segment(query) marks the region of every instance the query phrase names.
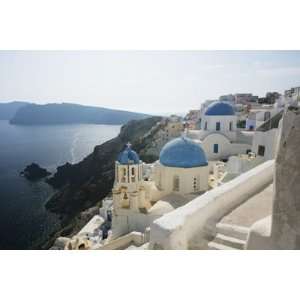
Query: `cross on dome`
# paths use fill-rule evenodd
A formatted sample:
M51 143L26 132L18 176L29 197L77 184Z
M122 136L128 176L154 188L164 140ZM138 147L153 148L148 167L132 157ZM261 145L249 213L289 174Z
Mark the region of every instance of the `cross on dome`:
M119 154L118 159L119 163L124 164L138 164L140 161L138 154L133 150L132 150L131 146L132 146L130 142L129 141L126 145L125 149Z

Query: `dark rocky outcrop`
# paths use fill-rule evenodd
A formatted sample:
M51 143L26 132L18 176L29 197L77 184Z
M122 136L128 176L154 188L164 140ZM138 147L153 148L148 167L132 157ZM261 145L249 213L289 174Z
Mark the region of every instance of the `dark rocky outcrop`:
M38 164L34 163L31 163L33 164L28 165L24 170L20 172L20 175L24 176L26 179L31 180L37 180L48 176L52 174L46 170L47 169L41 168Z

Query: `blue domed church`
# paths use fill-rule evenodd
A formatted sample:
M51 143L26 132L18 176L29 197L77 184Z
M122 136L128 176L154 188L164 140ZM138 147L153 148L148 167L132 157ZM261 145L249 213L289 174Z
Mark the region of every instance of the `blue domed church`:
M112 232L110 238L114 239L134 231L143 232L151 225L155 219L185 204L208 189L209 170L207 157L199 141L195 141L185 136L182 136L167 143L162 149L159 156L159 160L152 164L145 164L140 160L138 154L130 147L132 146L128 143L119 155L115 163L115 183L112 191L113 197L113 205ZM145 178L146 170L150 170L150 176Z
M204 111L201 117L200 124L200 130L190 131L189 136L202 142L202 146L208 159L212 161L223 159L226 159L230 156L246 153L251 147L252 141L252 137L245 136L237 127L237 117L234 109L232 105L225 101L215 101L208 106Z
M202 147L201 143L184 136L182 136L167 143L162 149L160 153L159 162L157 162L155 169L155 180L159 189L170 192L178 192L183 194L194 193L208 190L208 161L205 152Z

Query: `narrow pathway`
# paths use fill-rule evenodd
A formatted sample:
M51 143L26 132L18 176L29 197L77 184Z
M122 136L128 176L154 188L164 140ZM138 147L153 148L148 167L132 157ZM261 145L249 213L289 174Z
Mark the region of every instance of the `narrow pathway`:
M223 217L217 225L217 234L214 240L208 244L209 249L216 250L240 250L244 249L250 227L257 221L270 215L272 211L273 184L271 184L262 191L258 193L227 215Z

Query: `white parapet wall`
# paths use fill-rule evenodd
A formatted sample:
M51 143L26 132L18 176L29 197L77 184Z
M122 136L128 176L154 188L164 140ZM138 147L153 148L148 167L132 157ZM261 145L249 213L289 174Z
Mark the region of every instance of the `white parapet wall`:
M144 234L140 232L132 232L128 234L111 241L110 241L106 244L99 246L94 247L93 250L121 250L126 248L132 244L132 243L136 246L140 246L146 242L145 239Z
M270 160L258 166L230 181L196 198L187 204L167 214L156 220L151 224L150 237L150 249L206 249L208 241L214 237L216 233L216 225L222 217L263 189L273 181L274 165L274 160Z

